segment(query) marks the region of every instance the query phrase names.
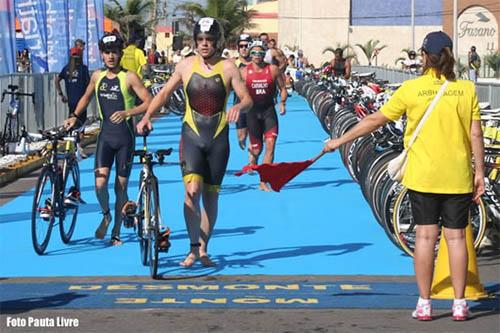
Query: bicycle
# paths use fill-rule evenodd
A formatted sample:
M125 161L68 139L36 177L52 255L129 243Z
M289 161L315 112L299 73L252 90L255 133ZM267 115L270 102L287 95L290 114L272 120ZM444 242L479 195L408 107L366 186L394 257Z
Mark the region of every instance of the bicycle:
M62 128L50 131L41 131L42 138L50 140L41 154L47 158L44 163L35 188L32 210L31 223L32 242L35 252L41 256L47 248L56 217L58 218L60 234L63 243L68 244L74 232L80 203L85 203L80 197L80 173L77 161L75 143L79 132L75 131L68 132ZM63 140L64 144L60 153L58 142ZM60 166L59 160L63 160Z
M399 193L397 197L394 205L392 222L393 224L394 235L399 247L409 255L413 257L416 238L416 223L415 223L412 215L408 192L407 188L403 188ZM483 198L479 198L479 203L472 204L469 216L469 222L472 228L474 248L478 248L485 234L486 226L488 218ZM435 251L437 252L439 245L437 241ZM441 222L438 223L439 230L441 230ZM439 236L441 238L441 232Z
M17 91L20 87L16 85L8 85L8 90L3 90L2 95L1 102L3 102L6 95L11 95L11 99L9 103L9 107L6 116L3 131L0 135L0 152L3 156L9 153L9 143L18 142L22 137L26 137L26 132L24 126L21 128L22 136L20 133L20 126L18 118L19 104L20 106L19 97L24 96L32 97L32 103L35 103L35 93L25 93Z
M125 227L134 227L140 246L140 256L142 264L150 267L150 274L153 279L157 278L159 252L168 252L170 245L168 238L170 233L168 228L161 232L162 222L158 186L158 180L154 173L153 169L154 165L163 165L165 156L171 155L172 148L166 149L160 149L153 153L147 150L147 134L143 136L143 150L138 150L134 151L133 155L138 156L143 167L139 179L139 193L135 202L128 202L124 207L123 211Z

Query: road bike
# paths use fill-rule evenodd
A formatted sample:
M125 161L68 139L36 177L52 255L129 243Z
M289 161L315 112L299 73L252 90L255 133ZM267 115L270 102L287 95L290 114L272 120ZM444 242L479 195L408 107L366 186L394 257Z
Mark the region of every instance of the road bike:
M133 155L139 157L140 163L143 167L140 173L139 182L139 190L136 202L128 202L124 207L123 213L124 215L125 227L134 227L136 233L139 241L141 263L150 268L150 274L153 279L157 278L158 266L159 252L167 252L170 246L168 238L171 231L167 228L163 228L158 185L158 180L153 171L155 165L163 165L165 157L171 154L173 148L165 149L161 149L154 152L148 151L147 146L147 135L143 135L143 149L134 151Z
M3 102L6 95L10 95L11 97L5 119L3 130L0 135L0 154L5 155L11 153L13 149L9 149L10 143L17 143L23 138L28 138L28 136L24 126L20 126L19 118L20 96L32 97L32 103L35 103L35 93L26 93L17 91L20 87L16 85L8 85L8 90L3 90L2 95L1 102Z
M37 181L34 194L31 219L31 227L32 241L35 252L40 255L44 254L50 239L52 230L57 218L61 238L65 245L69 243L74 232L80 203L84 203L80 196L80 173L76 155L75 143L78 136L78 131L67 131L61 128L53 130L41 132L42 138L49 141L42 151L45 161Z

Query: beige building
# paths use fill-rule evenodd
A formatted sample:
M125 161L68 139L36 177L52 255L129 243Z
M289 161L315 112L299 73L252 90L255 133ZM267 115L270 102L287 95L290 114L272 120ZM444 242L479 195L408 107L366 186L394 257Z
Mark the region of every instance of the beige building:
M321 53L327 47L335 48L338 46L348 44L352 46L361 64L368 64L368 60L357 44L364 44L370 40L380 40L379 46L387 45L371 63L391 67L399 67L394 63L397 58L405 56L403 49L418 49L427 33L437 30L444 30L452 35L450 4L452 0L415 0L416 6L414 41L412 28L410 24L409 5L410 1L393 0L373 3L368 0L278 0L278 33L280 46L288 45L303 48L305 55L317 66L333 57L332 53ZM494 2L487 0L475 1L459 0L459 12L458 49L460 58L465 58L470 45L476 45L479 55L484 55L494 50L498 50L498 17L500 13L500 1Z
M261 2L253 1L247 8L257 11L256 15L252 18L252 23L256 25L256 26L247 32L253 36L257 36L262 32L267 32L270 36L270 37L278 40L278 5L279 1L271 1Z

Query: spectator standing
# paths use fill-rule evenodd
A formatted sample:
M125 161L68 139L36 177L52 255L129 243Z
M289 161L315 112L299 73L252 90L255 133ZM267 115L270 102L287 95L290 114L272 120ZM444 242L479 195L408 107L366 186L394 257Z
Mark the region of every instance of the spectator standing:
M167 58L165 54L165 52L163 49L160 54L161 54L160 59L160 64L164 64L163 65L167 64Z
M417 73L420 69L422 66L421 62L417 59L416 54L416 52L412 50L413 51L408 52L408 59L404 60L403 63L403 70L409 72L413 73Z
M182 59L181 52L180 50L176 50L172 58L173 65L174 64L175 64L179 63Z
M347 80L348 79L350 78L351 74L351 64L350 59L345 59L343 56L343 49L341 48L337 48L334 52L335 57L332 59L331 64L332 69L335 76L340 76Z
M127 47L123 51L123 55L121 59L120 65L124 68L130 71L134 72L142 79L143 72L147 71L147 61L144 55L144 52L138 47L141 43L141 39L133 36L129 39L129 43Z
M29 49L24 49L21 53L18 64L18 71L24 73L30 73L31 71L31 67L30 54L28 50Z
M70 62L65 66L63 68L55 80L55 88L63 103L67 103L69 108L69 117L73 117L77 105L81 97L83 96L90 81L89 71L87 66L83 64L82 57L82 49L78 47L74 47L70 49ZM80 113L78 117L78 123L83 126L87 116L87 111L85 107ZM78 141L77 146L77 151L83 159L87 157ZM60 83L61 79L65 81L66 96L62 91ZM80 139L83 135L83 132L80 136Z
M149 65L161 64L160 63L161 56L160 54L157 50L157 48L156 44L152 44L152 47L150 48L148 52L148 56L147 61Z
M472 81L477 82L477 79L479 75L479 69L481 65L481 60L479 56L476 51L476 47L474 46L473 45L468 53L468 63L469 79Z

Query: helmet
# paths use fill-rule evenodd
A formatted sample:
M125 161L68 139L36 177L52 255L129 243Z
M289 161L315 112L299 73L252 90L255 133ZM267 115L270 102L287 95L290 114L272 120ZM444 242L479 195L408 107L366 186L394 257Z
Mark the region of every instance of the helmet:
M195 41L195 45L197 46L196 39L199 34L204 33L213 36L215 39L216 44L215 47L218 52L222 52L223 48L224 40L223 33L223 29L219 22L213 18L209 17L204 17L199 20L194 26L193 35Z
M120 36L114 33L107 33L100 39L99 44L99 49L101 52L113 50L117 50L122 51L123 49L123 41Z
M262 41L258 39L255 39L250 45L249 49L250 51L255 47L259 47L263 49L265 52L267 49L267 44Z
M241 34L240 36L239 34L238 41L237 40L238 44L242 41L245 41L249 43L249 44L252 43L252 39L250 35L248 34Z

